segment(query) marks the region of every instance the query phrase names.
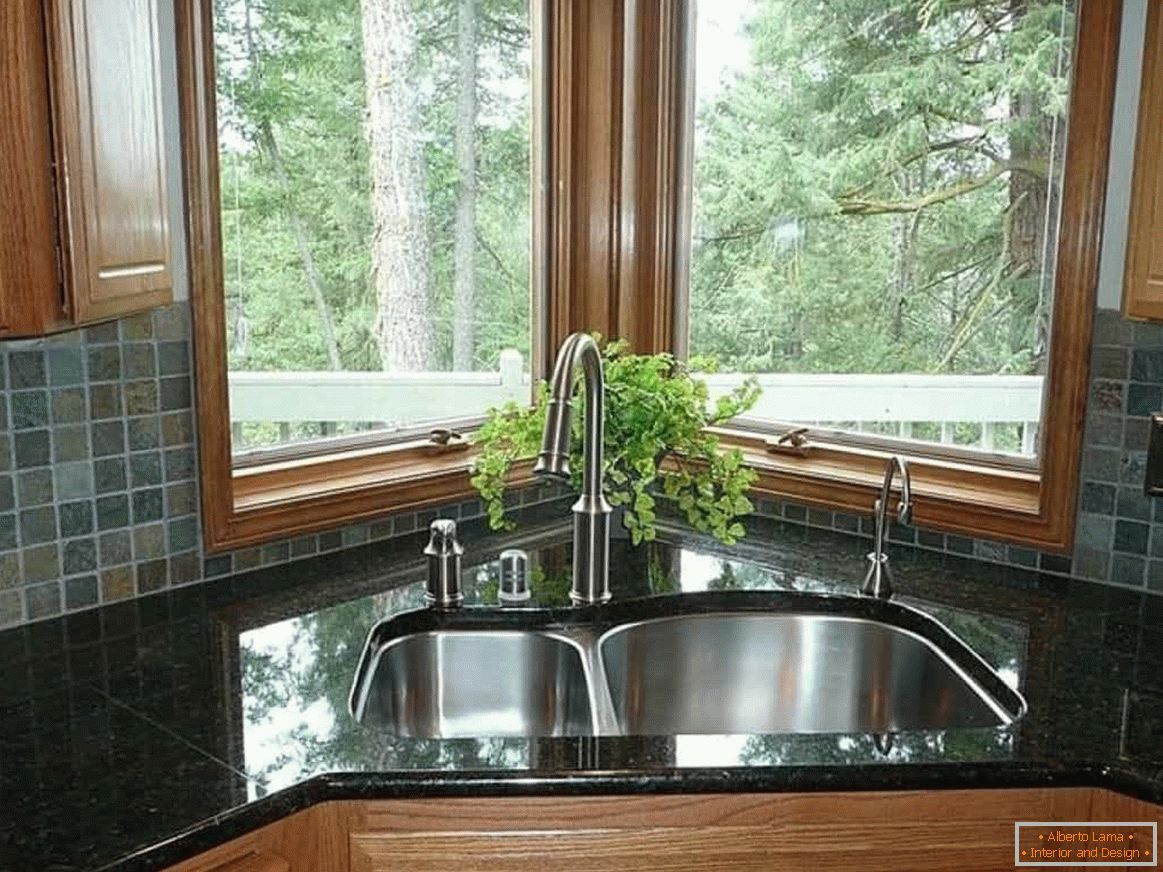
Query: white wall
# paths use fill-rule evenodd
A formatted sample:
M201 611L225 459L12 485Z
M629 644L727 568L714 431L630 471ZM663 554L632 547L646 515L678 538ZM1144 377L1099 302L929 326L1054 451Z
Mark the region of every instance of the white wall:
M163 118L165 129L167 170L170 198L170 219L174 284L174 299L179 300L189 299L189 282L186 252L184 195L181 162L180 121L177 70L174 0L159 0L159 36L163 86Z
M1110 145L1111 151L1098 288L1098 307L1106 309L1119 309L1121 305L1122 282L1127 240L1131 182L1147 5L1151 0L1125 0L1121 39L1119 66L1114 107L1114 120Z

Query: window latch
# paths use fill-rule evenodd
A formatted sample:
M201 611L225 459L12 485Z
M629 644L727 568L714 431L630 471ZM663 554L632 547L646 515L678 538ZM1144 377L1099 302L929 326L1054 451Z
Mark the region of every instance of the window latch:
M459 432L446 428L438 428L430 431L427 441L424 447L428 452L437 454L467 450L469 445L468 440Z
M769 453L781 454L802 457L807 456L811 445L808 438L809 428L802 427L789 430L776 438L767 440L766 448Z

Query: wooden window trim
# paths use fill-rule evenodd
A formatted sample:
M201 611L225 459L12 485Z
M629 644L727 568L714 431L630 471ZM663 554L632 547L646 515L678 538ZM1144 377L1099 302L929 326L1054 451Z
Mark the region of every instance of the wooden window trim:
M813 506L867 513L883 478L884 460L893 452L910 457L916 494L915 523L924 528L997 538L1052 551L1067 551L1073 546L1079 472L1089 383L1090 346L1093 328L1122 7L1121 0L1082 0L1079 6L1074 83L1070 106L1049 362L1043 397L1043 423L1036 470L991 462L986 454L974 460L944 459L913 442L897 441L896 451L886 450L886 439L872 440L865 446L819 437L804 457L769 452L767 435L738 426L719 429L722 444L740 448L758 475L756 495L787 499ZM660 100L661 113L685 111L689 120L689 104L677 99L668 105ZM685 236L672 240L670 249L677 258L687 244ZM689 185L690 159L677 175L683 185ZM675 326L673 347L678 351L686 328ZM687 39L681 26L668 31L671 40ZM687 233L681 221L670 221L672 232ZM690 46L677 41L673 55ZM675 296L685 298L685 288L676 285ZM683 316L685 305L674 307ZM692 130L687 120L686 139Z
M543 96L544 153L534 160L540 196L535 198L535 283L545 291L535 309L534 364L543 373L564 336L579 328L627 338L638 352L684 351L688 216L680 206L690 190L691 6L659 0L545 0L539 5L536 96ZM471 498L471 450L441 451L416 440L234 467L228 426L207 426L212 419L229 420L212 47L213 28L209 0L176 0L193 316L205 543L211 552L311 532L396 511ZM1039 468L1035 471L926 456L912 445L918 525L1063 551L1072 546L1086 400L1122 0L1081 0L1056 277L1052 343L1045 393ZM726 427L719 433L725 445L739 446L758 473L757 494L858 513L869 509L888 452L883 447L820 442L804 458L770 454L764 434Z
M210 0L176 0L179 80L194 339L203 533L207 550L215 552L320 530L401 510L436 505L475 496L470 480L473 450L447 451L413 440L236 466L231 453L219 196L212 11ZM624 0L545 0L533 4L535 32L535 127L544 146L534 151L534 286L543 289L534 309L534 377L547 369L562 338L575 329L593 329L615 336L621 276L636 261L623 257L623 51L610 49L623 44ZM518 470L516 480L524 480L529 472Z

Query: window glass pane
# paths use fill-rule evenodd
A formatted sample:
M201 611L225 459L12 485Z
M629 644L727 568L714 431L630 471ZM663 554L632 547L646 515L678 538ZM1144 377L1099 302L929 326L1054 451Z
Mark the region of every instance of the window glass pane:
M1075 18L1074 3L1062 0L720 0L698 4L696 61L696 104L690 333L691 354L717 357L719 388L756 373L765 390L754 417L1030 454L1034 453L1047 354Z
M531 30L526 0L215 0L222 226L231 413L235 451L367 430L400 431L476 415L507 399L529 399L530 309Z

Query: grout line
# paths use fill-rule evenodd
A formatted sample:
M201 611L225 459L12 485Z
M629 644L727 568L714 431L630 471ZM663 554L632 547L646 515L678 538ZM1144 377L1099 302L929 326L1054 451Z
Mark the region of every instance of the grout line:
M210 753L164 724L147 714L111 695L98 685L88 679L84 683L109 702L124 710L202 756L226 768L235 774L266 789L266 783L259 777L250 775L231 764Z

